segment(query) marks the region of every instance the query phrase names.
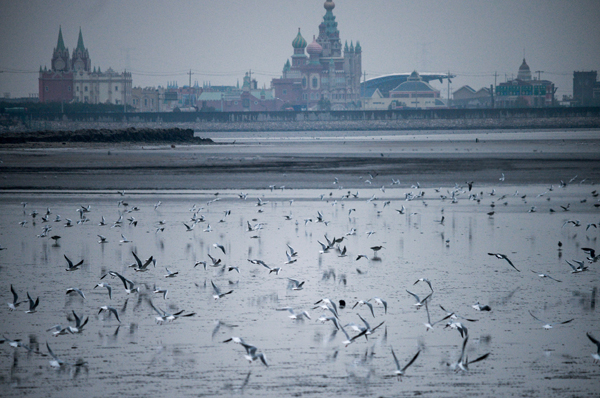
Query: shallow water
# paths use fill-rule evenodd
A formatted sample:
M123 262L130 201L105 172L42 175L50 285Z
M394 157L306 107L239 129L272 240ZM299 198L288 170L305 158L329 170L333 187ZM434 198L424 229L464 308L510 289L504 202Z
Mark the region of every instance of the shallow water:
M573 274L564 259L586 259L581 247L596 247L599 230L586 224L600 222L600 212L591 193L597 186L572 184L564 188L535 185L519 186L497 185L495 196L490 196L491 187L474 187L484 193L479 203L461 191L457 204L439 197L455 187L425 188L423 198L405 202L405 193L421 191L405 186L358 190L358 198L341 199L346 190L251 190L246 200L239 199L237 191L206 192L202 191L140 192L61 192L42 195L3 192L0 241L1 300L12 302L11 283L21 299L40 296L38 312L26 315L27 302L11 313L3 303L1 333L12 339L20 339L47 354L46 341L58 357L68 362L87 361L87 366L52 369L46 357L0 344L0 380L3 396L35 395L138 396L173 394L177 396L396 396L426 394L437 396L511 395L526 396L596 396L600 371L590 355L597 348L585 337L586 331L600 339L600 323L593 293L599 286L598 263L591 264L588 272ZM425 283L412 284L419 278L429 278L435 291L428 305L433 322L445 316L439 305L478 322L463 322L469 329L468 354L470 360L489 352L488 359L471 365L469 373L455 373L448 365L459 358L462 340L457 331L443 328L445 321L426 332L426 309L416 310L406 288L423 297L430 291ZM344 348L342 334L329 322L322 324L316 320L324 311L312 307L322 297L346 301L349 305L340 311L341 324L360 323L358 312L373 326L386 322L367 339L361 338ZM72 310L90 320L81 334L54 337L46 330L56 324L74 324L66 319ZM104 288L92 289L109 269L118 272L142 286L142 293L127 295L119 279L104 278L113 288L112 301ZM239 335L266 355L270 366L245 361L242 346L222 341ZM168 312L196 312L195 316L157 325L146 297ZM330 238L343 236L349 255L341 258L335 251L319 254L325 233ZM196 261L209 260L208 253L240 269L240 273L193 266ZM391 347L403 366L420 348L421 352L400 383L395 376ZM158 263L147 272L133 272L133 250L143 259L154 256ZM373 317L365 305L351 309L355 302L377 296L388 301L388 313L375 303ZM89 222L65 228L65 218L78 219L77 207L90 205ZM50 208L51 235L61 235L58 244L40 235L46 208ZM116 203L121 199L140 209L125 214L122 228L110 227L124 208ZM288 312L274 309L287 306L310 312L311 320L292 321ZM186 233L194 204L207 219ZM284 270L277 276L246 260L256 258ZM103 304L118 308L122 323L98 310ZM211 280L224 291L232 289L233 293L218 300L212 298ZM66 273L65 254L74 261L85 260L80 270ZM527 311L548 322L574 321L546 330ZM305 281L304 290L287 290L287 277ZM287 243L299 253L296 262L285 266ZM504 252L521 272L517 272L505 261L489 256L488 252ZM84 291L86 298L64 295L67 288L77 286ZM470 307L478 301L491 306L492 312L478 312ZM152 291L153 284L170 289L166 300ZM217 319L237 327L214 330ZM562 282L537 277L532 270L549 274ZM264 225L259 231L247 232L247 223ZM180 273L174 278L165 278L165 267ZM159 220L165 220L165 231L155 232ZM564 225L567 220L580 220L581 226ZM132 215L139 222L135 228L126 219ZM214 242L224 245L226 254L212 246ZM376 258L370 247L383 245ZM97 234L106 236L108 243L99 244ZM121 233L133 242L120 244ZM335 271L335 279L323 277L330 270ZM315 222L320 210L326 222ZM103 215L109 225L97 225ZM269 203L257 207L258 197ZM34 220L30 214L35 209L40 213ZM51 221L60 213L63 222ZM405 215L395 211L405 205ZM344 235L355 227L356 235ZM369 257L356 260L358 253Z

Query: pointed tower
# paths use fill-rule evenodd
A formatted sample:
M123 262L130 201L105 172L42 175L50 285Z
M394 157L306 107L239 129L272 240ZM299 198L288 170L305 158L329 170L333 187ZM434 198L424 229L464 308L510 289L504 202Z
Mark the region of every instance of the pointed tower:
M323 18L323 22L319 26L319 35L316 42L323 48L323 57L340 57L342 48L341 42L339 36L339 31L337 28L336 18L332 12L335 7L334 1L330 0L325 0L324 6L326 13Z
M53 71L66 72L70 70L71 65L70 61L69 52L67 48L65 47L61 27L59 27L59 33L58 38L57 45L54 49L51 64L51 68Z
M73 50L72 57L72 69L75 71L84 71L91 72L91 62L88 50L85 48L83 40L81 28L80 27L77 47Z

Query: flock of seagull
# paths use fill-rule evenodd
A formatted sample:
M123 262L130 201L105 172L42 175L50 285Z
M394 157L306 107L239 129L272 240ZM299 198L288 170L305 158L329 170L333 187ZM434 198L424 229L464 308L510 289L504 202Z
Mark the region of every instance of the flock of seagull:
M339 342L342 347L367 341L383 328L389 309L398 304L379 297L362 298L350 303L338 298L322 297L315 301L311 310L319 309L325 312L315 321L332 324L331 341L336 340L338 330L343 334ZM145 273L156 274L157 260L153 255L143 260L136 251L131 250L132 262L125 267L125 272L107 270L88 288L95 289L106 289L106 301L111 302L116 289L122 288L127 296L136 294L154 316L157 325L195 316L195 312L178 311L171 313L157 305L152 299L153 294L168 300L168 289L137 282L135 276ZM117 202L118 218L111 225L104 216L94 214L92 206L81 206L75 209L79 216L75 223L56 214L52 220L50 208L42 217L36 210L29 211L24 201L23 208L24 220L19 223L23 228L31 224L37 228L39 221L42 225L41 232L37 237L51 239L58 248L61 236L54 233L60 229L93 224L92 218L97 217L97 229L108 228L124 231L126 226L134 228L142 221L133 216L141 208L128 205L125 198ZM423 322L426 333L441 323L445 328L457 330L462 340L461 350L455 361L446 365L457 372L468 372L470 365L481 362L493 354L488 352L473 359L468 358L467 345L469 338L466 322L477 322L472 317L465 317L438 304L445 315L439 319L433 319L430 310L435 292L435 278L423 278L414 281L413 285L424 286L427 290L417 294L405 288L406 294L414 299L413 309L419 310L424 307ZM265 269L265 275L284 273L287 287L291 293L310 288L302 278L285 275L302 256L288 243L281 251L285 251L285 259L279 267L272 260L248 258L248 263ZM372 257L361 253L353 253L344 245L344 240L360 232L353 228L344 236L330 238L326 233L315 249L321 255L335 253L340 257L350 256L352 262L376 259L385 246L378 244L371 245ZM509 195L496 196L495 190L487 194L474 192L474 182L466 182L442 193L442 189L436 189L440 200L455 204L460 199L481 202L484 197L493 198L488 216L493 217L495 213L494 207L506 202ZM210 233L213 229L201 213L203 208L193 205L190 209L191 219L168 223L165 219L156 223L155 234L163 233L167 224L172 228L179 228L178 234L194 233L197 224L206 223L203 232ZM207 258L189 265L191 270L200 265L206 271L212 268L223 274L234 271L240 273L241 264L229 265L218 254L226 255L226 245L213 243L214 253L207 253ZM23 348L32 353L50 357L49 364L56 368L88 366L84 360L73 362L64 360L57 356L46 341L47 354L16 339L4 335L0 342L7 342L11 347ZM71 310L68 320L73 323L66 326L59 323L44 330L52 336L65 336L83 333L89 320ZM222 343L232 342L241 346L244 358L250 362L258 361L268 368L271 364L264 351L246 341L244 337L233 336ZM393 348L390 348L390 376L401 378L419 358L422 348L408 355L406 360L401 362ZM10 311L17 311L21 304L26 304L26 314L34 314L41 309L39 296L35 300L26 289L27 301L20 301L17 289L11 284L12 301L7 303ZM583 260L576 259L566 260L572 273L583 273L600 259L594 248L581 248L586 256ZM373 319L378 319L374 327L357 311L360 323L344 322L340 310L347 306L353 310L366 306ZM313 321L308 310L284 306L273 309L287 313L293 322ZM234 300L234 290L220 286L210 279L213 300ZM106 313L105 321L113 318L120 324L122 320L117 306L107 304L94 307L99 314ZM322 195L320 199L332 205L346 201L361 200L359 193L349 192L336 200L332 191L328 196ZM427 205L425 194L417 182L405 196L405 202L419 201ZM322 223L327 226L331 223L321 210L313 216L298 220L295 224ZM71 273L80 271L86 259L71 259L63 253L66 264L64 270ZM516 272L522 272L522 264L518 267L506 254L489 252L488 255L504 262ZM260 231L270 226L246 221L246 232L258 239ZM574 318L551 323L544 321L530 310L529 314L547 330L556 325L567 325ZM87 286L75 286L67 289L65 295L77 295L86 300ZM585 335L597 349L592 355L594 362L600 362L600 342L589 332ZM383 203L383 208L391 205L391 201L382 201L373 194L367 201L379 212L377 204ZM258 213L269 211L266 199L256 198ZM567 220L563 227L578 228L584 225L580 220ZM222 326L232 328L237 326L218 321L212 333L213 339ZM477 311L492 311L491 307L477 302L471 307ZM559 283L563 281L547 274L529 270L538 276ZM173 272L166 267L162 278L178 278L179 271ZM99 245L109 244L111 240L98 232ZM337 277L332 269L323 273L323 280ZM130 243L124 232L120 232L120 245ZM403 203L399 208L395 209L398 214L409 214ZM283 216L282 222L293 221L292 213ZM367 238L377 236L375 231L363 231ZM220 201L222 196L216 195L207 205ZM248 201L248 194L240 193L239 200ZM598 223L589 222L586 229L597 228ZM235 210L226 210L220 223ZM347 275L338 275L340 281L347 284ZM564 190L573 180L568 183L561 181L559 186ZM526 202L526 195L511 195ZM570 205L561 206L561 211L569 212ZM370 175L371 185L377 181L377 176ZM591 194L593 200L599 196L595 189ZM163 202L157 202L153 209L157 211ZM444 216L435 222L444 224ZM348 212L349 217L356 210L352 208ZM300 275L303 270L296 268L295 272ZM543 195L556 188L550 187ZM337 177L332 184L339 185ZM392 185L397 185L400 181L394 180ZM358 274L366 272L356 268ZM503 173L500 182L505 178Z

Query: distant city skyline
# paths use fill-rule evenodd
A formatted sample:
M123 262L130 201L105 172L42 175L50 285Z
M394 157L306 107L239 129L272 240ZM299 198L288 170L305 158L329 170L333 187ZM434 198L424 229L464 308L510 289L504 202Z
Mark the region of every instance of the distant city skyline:
M0 18L0 94L10 93L11 97L25 97L38 92L38 73L40 66L50 67L50 61L61 26L66 47L71 51L76 45L80 26L93 67L132 72L134 86L164 86L175 80L179 86L187 85L192 70L192 84L236 85L250 69L261 87L270 87L271 79L281 76L283 67L292 54L292 44L299 27L304 38L310 43L324 15L323 0L197 1L177 1L166 3L151 0L58 2L3 0ZM363 50L362 67L368 78L399 72L449 72L456 75L450 88L451 92L467 84L476 89L489 86L498 83L515 77L524 56L535 77L553 81L557 89L556 98L572 94L573 71L600 70L600 2L595 0L567 2L560 0L482 2L474 0L439 1L337 0L334 12L342 42L360 41ZM447 84L432 83L447 97Z

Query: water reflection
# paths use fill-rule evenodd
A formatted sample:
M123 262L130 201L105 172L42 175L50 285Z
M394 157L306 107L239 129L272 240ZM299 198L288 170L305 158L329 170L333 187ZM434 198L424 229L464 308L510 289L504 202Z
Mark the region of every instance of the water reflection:
M211 193L127 193L128 207L117 206L118 195L56 194L47 200L33 195L2 195L1 235L0 274L5 284L0 295L9 303L11 282L21 295L41 296L37 314L4 310L1 333L12 339L25 339L32 351L0 345L0 378L4 396L22 395L15 385L43 396L60 389L66 394L96 395L100 385L104 395L114 396L135 391L177 391L179 396L198 395L197 389L214 396L229 396L233 393L262 396L315 395L326 396L393 395L398 387L390 347L406 355L423 350L402 383L410 391L425 390L434 395L460 396L465 391L498 391L500 395L518 395L526 389L552 396L549 380L568 371L576 383L566 387L570 395L585 395L595 388L594 380L576 376L592 370L591 347L584 334L600 327L595 311L599 272L593 263L588 271L574 274L563 259L584 261L583 247L593 247L598 239L596 229L584 230L588 222L597 222L597 211L590 202L580 202L592 190L583 184L536 196L545 186L497 187L493 198L483 190L475 201L459 195L456 203L441 199L434 189L419 188L425 193L416 200L406 201L407 187L360 190L358 197L341 198L347 191L299 190L250 191L245 202L234 192ZM376 306L373 325L384 324L372 334L344 347L345 334L330 323L317 322L318 312L302 322L293 322L274 309L286 306L311 310L322 296L349 303L381 296L389 303L388 313ZM412 298L406 292L418 278L430 279L435 290L428 308L434 321L446 315L439 304L477 322L469 322L469 358L490 351L490 357L459 376L450 371L446 364L455 362L463 344L458 332L438 327L425 333L426 311L414 309ZM50 207L55 214L70 214L83 203L90 204L89 221L66 228L62 222L53 224L53 232L61 236L57 246L50 237L36 237L42 231L29 212L23 215L21 200L39 209ZM45 331L73 311L90 320L84 332L53 337ZM234 335L248 340L268 356L270 368L244 360L242 347L229 348L220 342ZM103 289L92 289L110 269L123 274L142 288L140 293L126 294L119 279L112 280L113 298ZM152 297L170 312L196 312L196 316L156 325L148 300ZM44 344L48 339L56 353L74 362L80 359L88 363L55 372L49 367ZM367 306L338 306L341 325L373 317ZM575 318L573 322L546 332L529 314L529 310L560 320ZM158 260L147 272L136 272L130 266L133 251ZM98 225L103 215L115 221L120 210L125 220L133 215L137 223ZM319 253L324 238L343 237L340 248ZM65 272L65 255L85 261L78 271ZM211 282L234 293L217 301L212 298ZM487 255L492 251L508 255L521 272ZM570 207L568 213L551 213L547 197ZM218 253L223 263L216 267L193 266ZM98 315L98 308L106 304L118 309L121 325L111 313ZM282 270L279 275L247 260L256 258ZM288 278L304 281L303 290L287 290ZM294 263L284 264L289 246L299 253ZM66 288L81 287L87 298L65 294ZM476 313L471 306L478 301L491 307L491 311ZM546 272L563 282L536 277L530 270ZM204 216L190 233L182 223ZM156 286L170 290L164 298L153 293ZM165 267L180 274L165 279ZM428 294L428 286L417 286L419 295ZM579 227L564 222L571 219L582 221ZM98 233L107 237L107 243L98 243ZM248 232L248 223L263 227ZM84 376L85 384L68 380ZM213 246L216 242L224 246L225 253ZM120 242L122 233L133 242ZM257 197L268 203L256 207ZM497 203L490 217L492 199ZM25 216L28 224L18 226ZM320 211L323 222L316 222ZM379 199L367 202L375 194Z

